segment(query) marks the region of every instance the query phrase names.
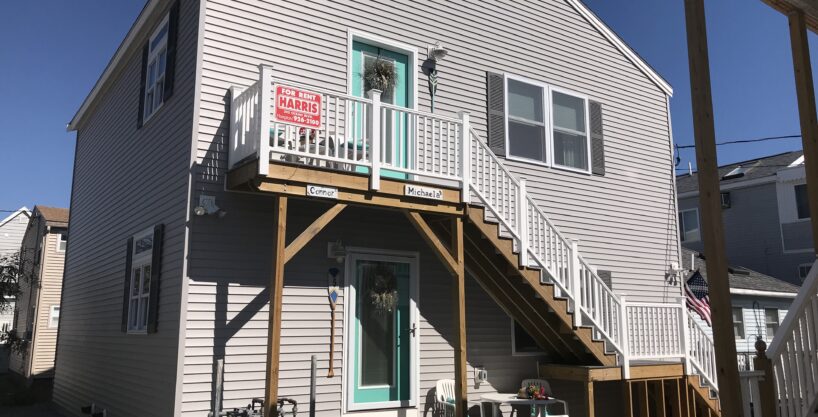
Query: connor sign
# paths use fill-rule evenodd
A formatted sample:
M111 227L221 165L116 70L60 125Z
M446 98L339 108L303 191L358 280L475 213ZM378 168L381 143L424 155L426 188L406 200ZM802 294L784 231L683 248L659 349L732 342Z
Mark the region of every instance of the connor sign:
M275 105L274 120L278 122L300 126L312 129L320 129L322 122L321 116L322 112L322 98L321 94L283 85L275 85Z

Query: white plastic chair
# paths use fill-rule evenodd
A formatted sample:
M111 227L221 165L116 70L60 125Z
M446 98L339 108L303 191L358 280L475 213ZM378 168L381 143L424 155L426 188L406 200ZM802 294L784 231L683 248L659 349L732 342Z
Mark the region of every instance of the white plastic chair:
M451 379L444 379L436 381L435 396L438 414L441 417L455 417L455 381ZM483 417L482 403L480 402L467 400L467 406L478 405L479 417Z
M559 400L553 397L553 392L548 381L543 379L524 379L521 384L521 389L532 385L538 388L545 388L545 394L549 396L553 400L562 405L562 413L558 415L569 415L567 403L563 400ZM539 416L544 416L546 415L543 411L544 406L539 406L537 411Z

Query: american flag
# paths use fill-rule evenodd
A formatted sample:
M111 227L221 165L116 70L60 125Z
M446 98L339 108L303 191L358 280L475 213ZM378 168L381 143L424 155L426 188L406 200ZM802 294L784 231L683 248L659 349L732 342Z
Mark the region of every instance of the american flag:
M687 305L689 308L697 312L702 319L707 322L708 325L712 326L708 288L707 283L700 273L696 271L685 283L685 290Z

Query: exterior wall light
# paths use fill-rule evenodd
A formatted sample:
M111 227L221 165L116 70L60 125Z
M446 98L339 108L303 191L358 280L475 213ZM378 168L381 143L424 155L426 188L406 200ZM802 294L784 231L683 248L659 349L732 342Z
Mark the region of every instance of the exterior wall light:
M438 81L437 72L437 63L447 56L448 52L439 40L433 45L427 46L427 54L428 58L426 67L428 71L428 85L431 98L431 112L434 112L435 108L435 99Z

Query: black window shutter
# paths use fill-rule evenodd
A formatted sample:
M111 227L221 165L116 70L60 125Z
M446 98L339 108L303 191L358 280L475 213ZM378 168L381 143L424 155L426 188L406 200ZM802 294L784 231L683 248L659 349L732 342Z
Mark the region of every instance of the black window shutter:
M605 163L604 140L603 130L602 109L601 103L593 101L589 101L589 111L591 142L592 166L592 173L596 175L605 175Z
M146 76L148 55L149 47L149 41L147 41L144 46L143 49L141 65L141 79L139 93L139 101L138 114L137 129L141 128L143 124L144 114L145 97L146 83Z
M169 14L167 49L165 76L163 97L163 101L167 101L173 94L175 74L175 69L177 50L178 29L179 9L179 3L177 0L171 8Z
M156 333L157 331L159 304L159 295L161 268L161 260L163 243L164 225L160 224L154 227L153 242L153 248L151 268L150 294L148 312L147 333Z
M121 325L121 332L127 332L128 328L128 318L130 299L130 289L132 269L132 261L133 247L134 241L132 237L127 240L126 249L126 256L124 286Z
M505 95L504 76L501 74L486 72L487 90L487 111L488 145L496 154L505 157L506 153L505 144L506 144L505 123Z

